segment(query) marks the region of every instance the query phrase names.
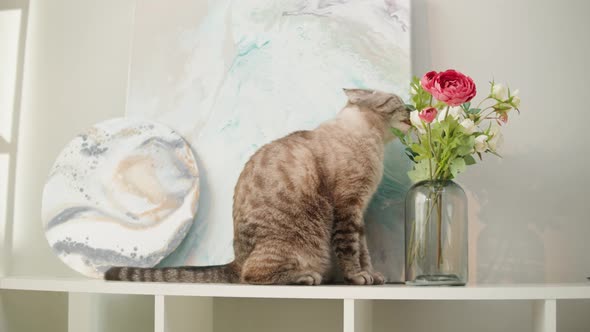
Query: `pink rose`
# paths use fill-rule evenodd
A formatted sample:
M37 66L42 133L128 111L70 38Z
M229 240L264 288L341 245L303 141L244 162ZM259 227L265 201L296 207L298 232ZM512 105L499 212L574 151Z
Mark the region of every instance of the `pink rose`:
M451 69L440 73L439 73L434 77L431 91L429 91L436 99L445 103L451 106L458 106L472 99L476 94L476 86L471 78L461 73Z
M419 115L420 119L427 123L430 123L436 118L437 114L438 113L436 108L432 107L428 107L420 111Z
M424 75L420 81L421 85L427 92L432 93L434 78L439 74L435 71L430 71Z

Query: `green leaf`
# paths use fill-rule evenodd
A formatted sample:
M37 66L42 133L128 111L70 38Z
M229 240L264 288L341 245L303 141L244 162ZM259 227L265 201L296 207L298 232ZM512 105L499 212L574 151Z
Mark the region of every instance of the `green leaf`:
M473 150L475 142L475 137L473 135L462 138L459 142L456 153L460 156L469 155Z
M442 109L446 107L447 106L444 102L438 101L433 105L433 106L438 109Z
M439 143L443 133L443 126L445 125L439 122L434 122L432 123L431 124L431 132L433 143Z
M423 144L422 145L420 144L413 144L409 147L415 152L415 155L419 155L426 156L428 153L427 147L426 149Z
M405 151L407 156L408 156L411 161L416 162L415 158L416 156L415 152L409 147L406 147Z
M467 111L469 110L471 103L472 102L466 102L461 105L464 110Z
M497 111L503 111L510 110L512 107L513 106L507 103L499 103L493 106L493 108Z
M413 95L411 98L412 102L417 105L418 103L419 105L420 99L419 95L415 94L417 95Z
M414 167L410 172L409 170L408 175L413 182L417 182L429 179L430 177L430 169L429 160L425 159L414 165Z
M414 105L410 104L405 104L406 109L411 110L409 111L413 111L417 109L416 108Z
M410 147L406 147L405 151L409 154L413 155L411 156L416 156L416 154Z
M466 155L462 158L465 160L465 163L467 166L476 164L476 160L474 159L472 155Z
M447 116L447 118L440 122L437 122L440 124L440 128L441 128L443 132L449 132L452 124L452 121L453 117L451 116ZM442 136L442 131L440 134L441 138Z
M500 154L494 151L490 150L487 151L487 152L497 156L497 157L502 158L503 158Z
M478 114L483 110L479 108L474 108L476 109L469 109L468 113L471 114Z
M405 135L400 129L392 127L393 128L390 128L392 133L397 137L404 143Z
M460 173L464 172L466 169L466 163L464 159L462 158L456 158L451 162L450 166L450 170L453 177L454 178Z

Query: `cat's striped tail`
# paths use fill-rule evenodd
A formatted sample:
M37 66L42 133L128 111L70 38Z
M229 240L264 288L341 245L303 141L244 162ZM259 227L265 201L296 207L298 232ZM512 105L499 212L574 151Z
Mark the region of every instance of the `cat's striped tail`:
M130 281L155 282L202 283L238 283L240 280L239 272L237 266L233 262L226 265L201 267L187 266L181 267L159 268L120 267L113 267L106 271L104 278L107 280Z

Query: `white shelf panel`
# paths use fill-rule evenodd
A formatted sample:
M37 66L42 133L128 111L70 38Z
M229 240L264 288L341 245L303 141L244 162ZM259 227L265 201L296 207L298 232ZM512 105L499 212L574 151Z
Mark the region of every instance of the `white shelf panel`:
M164 296L158 295L154 297L154 332L166 332L166 325L165 304L165 300Z
M534 332L557 332L557 304L555 299L542 301L540 300L533 302L533 328Z
M77 278L2 277L0 281L0 289L90 293L184 296L248 298L328 299L407 300L532 300L555 299L590 299L590 283L568 284L522 284L500 285L469 285L462 287L410 287L402 285L362 286L333 285L319 286L265 286L222 284L190 284L166 283L122 282Z

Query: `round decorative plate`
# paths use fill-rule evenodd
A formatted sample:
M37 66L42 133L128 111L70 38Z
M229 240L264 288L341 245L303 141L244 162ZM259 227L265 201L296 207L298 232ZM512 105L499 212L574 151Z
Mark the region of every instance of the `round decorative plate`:
M73 139L58 156L43 191L42 216L46 238L53 250L65 264L84 275L99 278L110 266L129 266L152 267L177 248L186 235L191 226L198 207L199 189L199 173L194 156L188 144L175 132L161 124L130 118L121 118L106 121L95 125Z

